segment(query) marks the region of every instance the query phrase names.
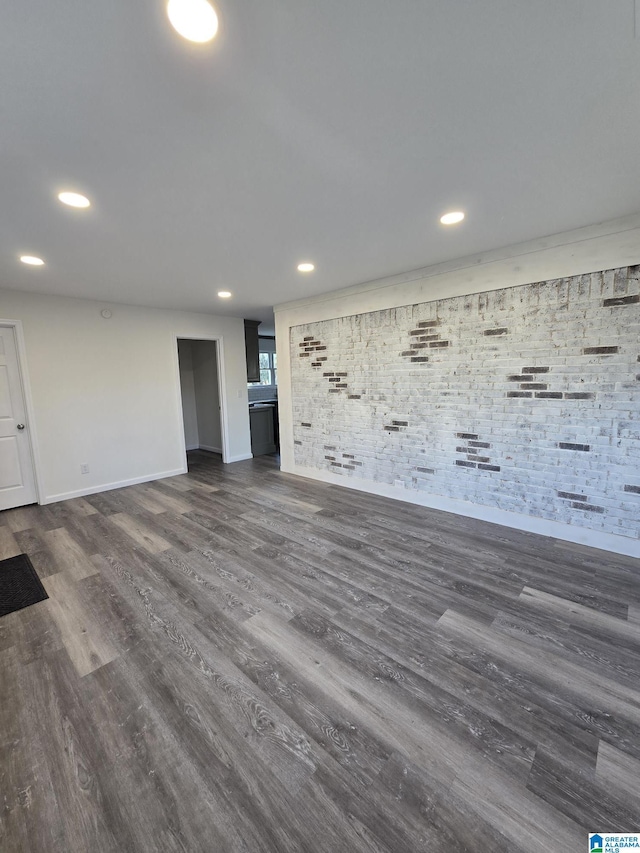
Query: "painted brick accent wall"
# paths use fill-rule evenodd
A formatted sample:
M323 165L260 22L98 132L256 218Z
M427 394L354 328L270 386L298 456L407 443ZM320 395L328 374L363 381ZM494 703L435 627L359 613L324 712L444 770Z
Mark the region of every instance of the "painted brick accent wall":
M354 478L393 485L634 538L640 538L640 266L635 266L296 326L290 330L295 464Z

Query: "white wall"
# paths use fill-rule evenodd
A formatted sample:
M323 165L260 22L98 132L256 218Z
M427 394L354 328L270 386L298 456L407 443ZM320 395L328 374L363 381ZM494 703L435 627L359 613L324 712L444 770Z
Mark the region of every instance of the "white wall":
M354 287L276 307L276 333L279 362L279 391L282 470L345 486L344 478L334 473L296 464L295 460L290 348L291 330L299 326L391 308L414 305L444 298L485 292L535 282L583 274L598 270L629 266L640 262L640 215L600 225L463 260ZM621 536L588 530L579 530L565 524L448 498L427 492L409 493L404 487L368 481L350 480L348 486L424 505L431 506L559 538L640 556L639 542Z
M251 458L243 320L209 315L134 307L0 290L0 318L21 321L24 331L28 372L34 408L35 424L29 424L35 433L39 456L39 483L43 502L102 490L116 484L139 482L182 472L185 468L184 443L176 338L219 338L224 386L222 392L227 421L226 461ZM104 320L99 312L106 306L112 311L112 319ZM90 474L80 475L80 464L89 463Z
M195 386L193 364L193 342L182 340L178 344L179 355L180 379L186 450L198 449L200 445L198 426Z
M193 341L192 345L193 359L193 370L199 447L214 452L221 452L222 441L220 423L220 407L218 385L218 372L216 352L216 343L208 341Z

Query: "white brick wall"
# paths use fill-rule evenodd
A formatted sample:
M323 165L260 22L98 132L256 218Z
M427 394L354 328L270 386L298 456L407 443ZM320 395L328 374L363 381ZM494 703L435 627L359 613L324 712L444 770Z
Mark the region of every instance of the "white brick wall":
M295 464L386 484L403 483L406 488L634 538L640 534L640 267L630 267L296 326L290 330ZM563 443L589 449L562 448Z

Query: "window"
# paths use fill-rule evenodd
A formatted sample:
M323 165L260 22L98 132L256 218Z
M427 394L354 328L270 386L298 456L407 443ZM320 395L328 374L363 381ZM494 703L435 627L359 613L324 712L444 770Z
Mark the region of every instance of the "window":
M277 356L275 352L275 338L270 336L259 336L259 345L258 362L260 379L256 382L248 383L248 389L254 388L256 392L252 399L259 400L277 396L275 389L277 385ZM256 391L261 388L274 388L272 393Z
M277 385L277 354L268 352L260 352L259 356L260 378L260 386L273 386Z

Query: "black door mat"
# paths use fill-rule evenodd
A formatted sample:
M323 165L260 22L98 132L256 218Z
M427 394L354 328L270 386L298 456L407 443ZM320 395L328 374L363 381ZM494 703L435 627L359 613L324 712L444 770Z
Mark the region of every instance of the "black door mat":
M5 559L0 561L0 617L32 605L49 598L29 558L25 553L21 555Z

